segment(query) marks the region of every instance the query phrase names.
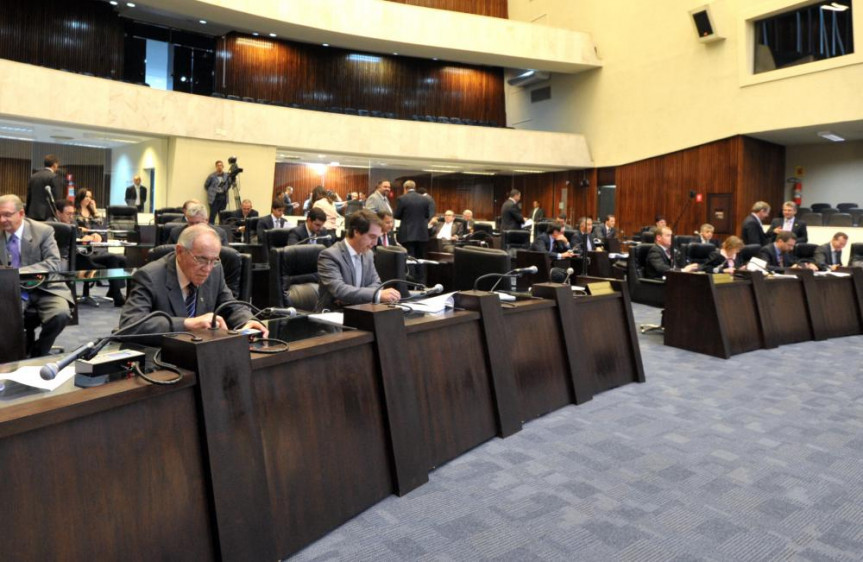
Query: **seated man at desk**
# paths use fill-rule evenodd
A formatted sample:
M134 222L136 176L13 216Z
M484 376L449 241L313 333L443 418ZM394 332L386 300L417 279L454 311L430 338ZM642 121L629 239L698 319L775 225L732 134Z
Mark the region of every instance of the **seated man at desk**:
M553 260L570 258L576 255L571 249L570 245L564 234L562 225L555 223L550 223L547 228L547 232L538 235L530 247L530 251L537 251L547 253Z
M376 213L382 224L381 229L381 234L376 245L385 247L394 246L400 246L393 231L395 224L393 213L385 208Z
M234 298L226 284L219 257L222 244L216 232L205 223L187 227L180 236L174 252L147 264L135 273L131 292L121 313L119 327L124 328L132 324L154 311L164 311L171 317L169 322L163 317L155 317L132 329L129 334L153 334L204 329L211 325L214 310L221 304ZM248 328L260 330L266 338L267 331L262 324L253 319L248 307L240 304L224 308L225 317L217 316L217 325L221 328L243 329ZM144 343L158 345L160 338L156 337L153 341Z
M444 222L439 222L435 216L429 225L432 229L432 234L434 238L441 240L441 247L444 252L452 253L454 250L454 241L458 239L461 235L464 235L462 223L455 221L455 213L451 210L447 210L444 215Z
M319 237L324 237L330 234L327 229L323 226L326 220L326 214L323 209L316 207L312 207L309 211L305 221L289 231L287 245L289 246L299 244L321 244L327 247L331 246L333 242L332 238L317 241Z
M182 232L190 226L208 223L209 214L206 206L198 202L192 202L185 205L184 214L187 224L174 227L171 231L168 244L177 244ZM226 232L221 226L211 225L210 227L216 232L222 245L229 245L228 237Z
M381 234L381 221L375 213L367 209L362 209L351 215L346 226L347 234L346 238L320 253L318 260L318 271L320 279L320 293L316 308L317 312L327 309L331 310L351 305L370 303L374 300L376 292L380 303L396 303L400 297L400 292L395 288L388 288L378 291L381 281L375 268L372 250Z
M796 244L796 237L793 232L789 231L780 230L776 235L775 241L764 246L760 250L758 256L766 262L768 271L781 271L787 268L798 268L803 267L817 271L817 266L813 263L799 264L793 253L794 248Z
M252 201L248 199L244 199L241 203L241 208L232 212L231 218L236 226L235 238L239 241L243 239L246 229L247 220L253 218L257 218L259 215L258 211L253 209Z
M48 273L60 270L60 255L54 236L54 228L25 217L24 204L17 195L0 195L0 226L4 234L4 243L0 245L0 266L17 268L21 274L34 273ZM41 326L40 336L27 350L28 357L36 357L48 354L55 340L71 318L70 307L73 302L71 293L65 283L43 283L33 290L21 291L22 311L35 310L38 314Z
M123 268L127 267L127 261L125 256L104 251L86 253L87 248L78 248L76 259L76 270L85 270ZM62 200L57 203L57 218L58 222L76 227L76 238L83 243L102 243L102 236L97 233L90 233L83 236L75 222L75 210L74 203L68 200ZM124 294L125 282L121 279L109 279L109 290L105 296L113 300L116 307L122 307L125 301ZM60 248L61 256L67 256L69 248ZM89 284L85 284L85 299L89 288ZM63 269L68 268L68 264L64 264Z
M645 274L645 278L656 279L663 279L666 273L673 269L672 243L673 235L671 228L665 226L657 228L655 232L655 242L648 252L646 259ZM681 271L686 272L691 272L696 270L700 265L693 263L684 267Z
M711 273L718 273L723 272L733 274L736 267L736 257L744 245L741 239L736 236L729 236L722 244L720 249L712 251L705 262L699 269L704 272Z
M578 224L578 230L572 236L570 241L572 246L579 255L586 256L588 251L593 251L597 249L592 232L593 228L592 219L588 217L580 217Z
M711 244L717 247L720 247L718 239L714 237L715 230L714 226L708 223L703 223L699 229L698 238L697 243L702 244Z
M843 232L836 232L829 243L817 246L814 256L816 266L821 270L828 270L833 271L842 266L841 258L842 252L848 241L848 235Z
M263 231L279 228L287 228L287 221L284 217L286 207L282 198L275 198L271 204L271 214L260 218L257 224L257 239L259 243L263 243Z

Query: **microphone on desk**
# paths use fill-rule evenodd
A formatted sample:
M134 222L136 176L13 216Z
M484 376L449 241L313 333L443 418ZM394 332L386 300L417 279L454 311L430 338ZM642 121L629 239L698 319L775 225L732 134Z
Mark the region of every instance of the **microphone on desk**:
M56 216L57 210L51 185L46 185L44 188L47 194L47 199L50 209Z
M212 321L210 327L211 330L218 330L218 324L217 320L219 311L226 306L233 305L242 305L247 307L259 314L260 310L249 302L235 299L236 300L232 300L226 301L218 305L213 312Z
M379 300L378 299L380 292L385 288L400 284L404 284L410 287L421 289L423 291L428 291L429 287L425 286L424 284L402 279L390 279L380 284L373 295L372 304ZM440 285L437 285L434 287L441 287L441 292L444 288Z
M565 284L569 283L570 281L570 277L574 274L574 270L571 266L566 269L566 276L563 282Z
M479 276L474 282L473 290L478 290L478 285L481 280L488 278L496 277L498 279L492 287L490 292L494 292L494 291L503 278L513 276L518 277L525 274L534 274L538 272L537 266L531 266L527 267L514 269L502 274L500 273L490 273Z
M332 236L329 234L322 236L312 236L302 240L297 243L296 245L300 245L308 242L314 240L314 241L318 241L331 240Z
M109 341L109 338L88 342L72 352L56 363L49 363L45 365L40 369L39 374L43 380L53 380L61 370L79 358L90 359Z
M429 296L442 293L444 289L443 285L437 284L432 287L427 287L420 292L403 300L415 300L425 298Z
M278 307L268 307L261 312L267 313L271 315L275 315L284 317L288 317L292 318L297 316L297 309L293 307L282 308Z

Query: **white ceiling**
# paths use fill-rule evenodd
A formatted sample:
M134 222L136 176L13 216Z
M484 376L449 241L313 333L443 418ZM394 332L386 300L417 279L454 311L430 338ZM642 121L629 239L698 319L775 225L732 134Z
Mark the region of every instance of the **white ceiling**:
M786 146L821 144L830 144L834 142L818 136L819 132L829 131L842 137L847 141L863 141L863 120L853 121L812 126L792 128L778 130L747 133L747 135L766 141Z

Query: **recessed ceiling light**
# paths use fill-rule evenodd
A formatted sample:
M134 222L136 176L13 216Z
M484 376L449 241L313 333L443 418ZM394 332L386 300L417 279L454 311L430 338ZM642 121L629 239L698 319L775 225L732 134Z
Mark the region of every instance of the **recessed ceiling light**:
M432 57L434 58L432 60L436 61L440 60L436 57Z
M277 34L275 33L269 33L269 36L273 38L276 38L277 36Z
M136 6L135 4L131 2L127 2L126 5L127 7L131 8L135 8Z
M327 43L322 43L322 46L325 47L329 47L329 44Z
M200 24L205 24L203 25L207 24L207 21L202 19L201 19L199 21Z
M821 137L828 140L835 142L842 142L846 139L830 131L823 131L816 134Z
M113 6L117 6L118 5L118 1L114 0L110 0L109 4Z
M252 32L252 35L256 37L260 35L259 34L258 32Z
M399 56L397 55L400 53L396 52L391 53L395 56Z

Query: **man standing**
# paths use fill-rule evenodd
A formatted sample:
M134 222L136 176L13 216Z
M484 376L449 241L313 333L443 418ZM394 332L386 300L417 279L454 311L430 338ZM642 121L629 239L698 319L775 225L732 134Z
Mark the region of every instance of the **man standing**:
M525 221L522 215L519 204L521 197L520 191L513 189L509 194L508 198L503 204L501 210L501 231L521 229Z
M425 247L429 239L428 224L432 214L430 198L422 195L416 191L416 183L412 180L406 180L404 184L405 194L398 198L396 210L393 216L400 221L398 236L399 240L411 256L418 258L423 258L425 254Z
M797 243L806 243L808 239L808 233L806 223L796 218L797 206L793 201L786 201L782 208L783 218L776 218L772 220L769 230L768 236L771 241L775 240L777 234L781 231L786 231L793 232L796 237Z
M132 185L128 186L126 189L124 198L127 206L133 206L137 208L138 212L143 212L144 210L147 199L147 188L141 184L141 177L137 175L134 176Z
M58 172L60 161L55 155L50 154L45 156L44 161L45 168L33 174L28 182L26 202L26 216L36 221L45 221L55 216L56 208L54 202L63 198L64 179Z
M661 227L656 229L655 236L655 243L650 249L647 255L645 271L645 277L652 279L661 279L665 277L666 272L673 269L673 261L671 251L672 239L673 235L670 227ZM687 272L695 271L700 265L696 263L688 265L681 270Z
M816 248L814 256L815 264L822 270L829 270L833 271L842 266L842 262L841 258L842 252L848 241L848 235L843 232L836 232L833 236L831 241Z
M0 200L0 226L3 232L3 244L0 244L0 265L17 268L21 274L31 273L42 273L49 274L60 270L61 259L52 227L25 217L24 207L20 198L15 195L1 195ZM37 310L41 326L39 338L28 347L27 354L31 357L47 355L56 339L71 318L70 305L74 304L71 293L65 283L43 283L35 289L21 292L22 310ZM10 337L19 337L19 334L6 335Z
M299 202L293 202L292 199L294 188L291 186L287 186L282 194L282 198L285 205L286 212L292 214L299 206Z
M531 220L535 223L544 219L545 218L544 211L541 207L539 201L533 201L533 206L531 216Z
M221 244L214 230L206 225L201 224L187 227L181 235L174 252L147 264L135 273L133 287L120 316L119 327L123 328L136 322L153 311L164 311L172 318L155 317L132 329L131 334L153 334L204 329L211 325L214 311L220 304L235 299L225 282L223 270L219 259ZM221 328L243 329L248 328L260 330L266 338L267 330L263 325L253 319L250 311L245 305L226 307L227 315L217 317L217 325ZM160 336L144 344L157 345L162 341Z
M206 190L208 203L210 207L209 218L209 223L214 224L219 212L225 209L227 205L227 193L229 174L224 171L224 166L221 160L215 161L215 171L208 176L205 181L204 188Z
M753 206L751 210L751 214L744 219L741 228L741 238L745 245L757 244L762 247L768 245L769 239L762 226L763 221L769 216L770 210L769 204L763 201L758 201Z
M365 208L353 214L348 221L346 238L320 253L318 260L318 271L320 279L320 295L316 308L317 312L356 304L371 303L378 293L377 300L382 303L396 303L401 296L396 288L388 288L378 291L381 281L375 268L372 250L381 234L381 222L377 215Z
M319 238L329 236L327 229L323 226L326 220L326 214L323 209L314 206L309 212L304 222L289 231L287 245L289 246L299 244L321 244L327 247L331 246L333 242L332 238L321 240Z
M391 185L389 180L382 180L377 183L376 189L367 199L365 203L365 208L374 213L377 213L382 210L386 210L392 213L392 209L388 201L388 196L390 192Z

